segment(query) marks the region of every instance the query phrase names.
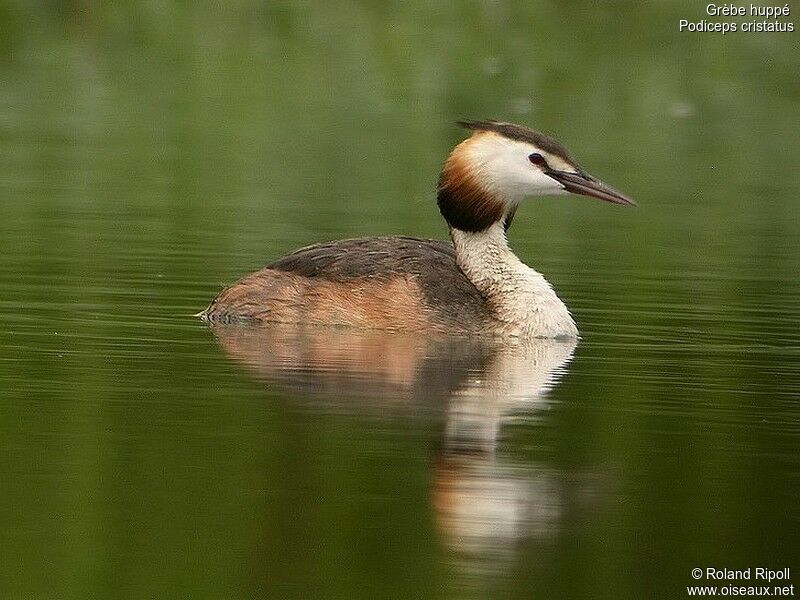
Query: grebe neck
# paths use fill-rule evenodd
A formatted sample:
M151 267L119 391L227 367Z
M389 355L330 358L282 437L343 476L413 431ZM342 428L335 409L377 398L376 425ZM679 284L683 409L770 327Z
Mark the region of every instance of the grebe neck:
M523 263L508 246L504 224L500 221L481 231L469 232L451 227L451 235L459 267L482 294L495 311L496 317L503 325L503 333L526 337L578 337L577 328L566 307L543 276Z

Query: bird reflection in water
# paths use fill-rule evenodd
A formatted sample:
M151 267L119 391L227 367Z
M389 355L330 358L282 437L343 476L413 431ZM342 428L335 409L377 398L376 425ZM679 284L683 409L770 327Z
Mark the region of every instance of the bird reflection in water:
M573 340L533 339L474 340L346 329L272 325L259 327L215 326L211 329L229 356L247 365L258 377L291 389L293 396L305 403L323 402L327 410L341 409L369 414L405 413L415 418L424 413L443 416L440 438L433 462L431 505L443 541L465 584L473 586L490 572L497 574L512 567L522 540L549 538L557 531L565 498L564 474L549 466L516 462L498 448L504 424L520 418L538 418L547 403L547 393L565 371L577 343Z

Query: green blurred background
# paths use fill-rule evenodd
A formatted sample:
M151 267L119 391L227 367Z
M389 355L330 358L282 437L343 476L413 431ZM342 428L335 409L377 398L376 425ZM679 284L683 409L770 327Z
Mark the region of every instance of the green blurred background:
M697 2L488 1L482 2L129 2L0 0L0 569L1 598L280 598L523 597L684 598L692 566L798 568L800 389L800 182L800 34L679 34L678 19L708 19ZM515 465L543 465L549 473L593 473L607 498L593 506L566 504L555 534L525 537L502 566L465 577L437 533L430 497L431 466L441 416L386 416L305 406L302 396L257 380L223 353L206 327L190 317L224 285L298 245L330 239L385 234L445 237L433 196L439 168L450 147L465 135L453 123L460 118L494 118L524 123L559 137L587 170L637 199L641 208L627 211L582 198L535 199L518 212L510 238L520 257L546 274L575 315L584 337L545 417L508 429L503 455Z

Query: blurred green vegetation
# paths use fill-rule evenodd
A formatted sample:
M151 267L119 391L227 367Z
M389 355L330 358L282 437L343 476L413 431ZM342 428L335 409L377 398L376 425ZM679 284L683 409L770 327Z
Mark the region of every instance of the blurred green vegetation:
M446 595L451 575L444 566L429 508L429 463L438 428L427 419L384 423L293 409L285 394L253 381L223 356L206 329L190 318L225 284L299 245L327 239L382 234L446 236L432 196L440 163L463 132L452 124L459 118L499 118L527 124L558 136L589 171L640 201L635 212L576 198L536 199L519 211L510 238L521 257L547 275L575 314L585 337L568 375L552 396L558 408L542 423L515 428L507 446L522 460L542 460L555 469L615 470L614 500L592 517L569 515L557 540L524 548L505 594L518 597L674 597L690 582L688 557L729 568L788 566L797 553L800 281L800 183L800 48L797 34L678 34L678 19L705 17L696 2L485 1L454 4L427 2L132 2L0 0L0 350L0 596L7 598L161 597L437 597Z

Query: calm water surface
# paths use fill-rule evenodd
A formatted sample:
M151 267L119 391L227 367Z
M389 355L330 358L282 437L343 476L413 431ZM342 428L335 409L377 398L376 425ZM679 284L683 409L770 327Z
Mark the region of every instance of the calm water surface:
M546 2L477 4L452 15L419 1L393 11L368 3L326 8L289 3L269 8L245 1L233 8L34 6L0 2L7 29L0 50L0 598L684 598L695 567L792 569L792 583L800 586L800 185L800 101L797 36L678 37L673 24L697 8L691 3L622 3L615 13L599 13L591 2L572 3L569 22ZM300 244L381 233L444 237L432 194L441 160L463 134L450 124L462 117L513 119L557 134L587 169L640 201L632 211L581 198L534 199L519 210L510 238L521 258L546 274L576 316L581 342L496 343L292 327L210 329L192 317L226 284Z

